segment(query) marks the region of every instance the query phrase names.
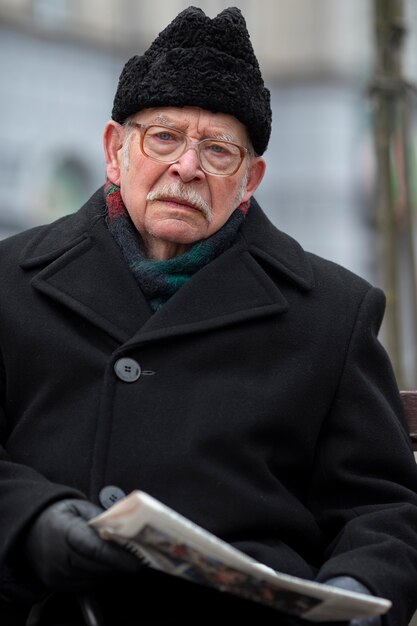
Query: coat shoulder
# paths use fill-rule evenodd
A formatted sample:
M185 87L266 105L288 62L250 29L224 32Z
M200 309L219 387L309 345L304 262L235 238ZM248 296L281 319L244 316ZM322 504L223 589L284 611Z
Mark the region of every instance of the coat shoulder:
M382 291L376 287L368 280L342 265L338 263L310 252L305 252L313 269L317 284L322 284L328 281L336 288L346 289L347 288L362 293L368 292L372 288Z
M301 288L317 294L344 294L350 297L355 295L361 298L370 290L378 291L382 294L381 290L373 286L369 281L336 262L330 260L304 249L301 244L288 234L278 229L268 218L256 202L253 202L244 229L244 235L250 251L262 264L267 269L271 277L276 276L279 281L284 277Z

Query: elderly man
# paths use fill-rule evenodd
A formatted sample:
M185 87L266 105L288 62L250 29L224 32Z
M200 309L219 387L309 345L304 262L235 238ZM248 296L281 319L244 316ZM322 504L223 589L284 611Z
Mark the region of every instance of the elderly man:
M263 157L271 130L270 102L241 12L231 7L211 20L193 6L180 14L157 38L144 55L130 58L121 74L111 118L104 131L107 183L75 214L4 241L0 245L1 304L0 309L0 529L1 623L10 626L29 624L97 624L98 615L109 625L224 622L231 613L234 623L287 625L301 622L272 609L163 574L148 568L119 546L102 540L87 521L133 489L142 489L249 555L281 572L391 599L392 607L386 616L351 623L406 626L417 604L417 471L408 441L399 395L388 357L376 338L385 305L382 293L352 273L308 253L269 222L252 196L266 171Z

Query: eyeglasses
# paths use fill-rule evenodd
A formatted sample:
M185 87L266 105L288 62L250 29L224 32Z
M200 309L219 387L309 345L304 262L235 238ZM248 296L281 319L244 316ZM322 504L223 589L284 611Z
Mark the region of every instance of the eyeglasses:
M128 125L132 126L139 130L141 135L140 148L143 155L155 161L170 164L177 162L184 153L190 148L196 149L201 169L208 174L216 176L231 176L237 172L248 152L247 148L226 140L220 140L207 138L197 141L190 140L187 134L180 130L162 125L144 124L129 121Z

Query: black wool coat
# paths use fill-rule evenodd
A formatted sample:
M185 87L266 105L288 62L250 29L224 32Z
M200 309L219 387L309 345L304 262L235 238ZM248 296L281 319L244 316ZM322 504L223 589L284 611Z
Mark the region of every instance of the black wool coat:
M40 509L62 497L85 497L99 504L100 491L109 484L127 492L142 489L232 544L282 572L322 581L337 575L352 575L376 594L393 600L385 625L405 626L417 605L417 470L408 440L398 392L389 359L376 338L385 306L382 292L340 266L304 252L295 241L275 228L254 201L233 247L195 274L156 314L151 311L106 226L103 193L100 189L78 213L0 242L0 570L6 591L20 535ZM130 366L141 376L128 381ZM16 568L14 582L25 575Z

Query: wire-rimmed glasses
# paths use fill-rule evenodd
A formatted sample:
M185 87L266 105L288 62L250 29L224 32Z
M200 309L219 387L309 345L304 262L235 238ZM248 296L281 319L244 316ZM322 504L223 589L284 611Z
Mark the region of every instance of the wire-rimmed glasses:
M176 163L188 148L194 148L198 155L200 167L205 173L216 176L231 176L237 172L248 152L248 149L230 141L213 138L207 138L197 141L192 141L185 132L168 126L153 124L140 124L129 120L128 125L135 127L140 131L140 147L143 155L155 161L170 164Z

